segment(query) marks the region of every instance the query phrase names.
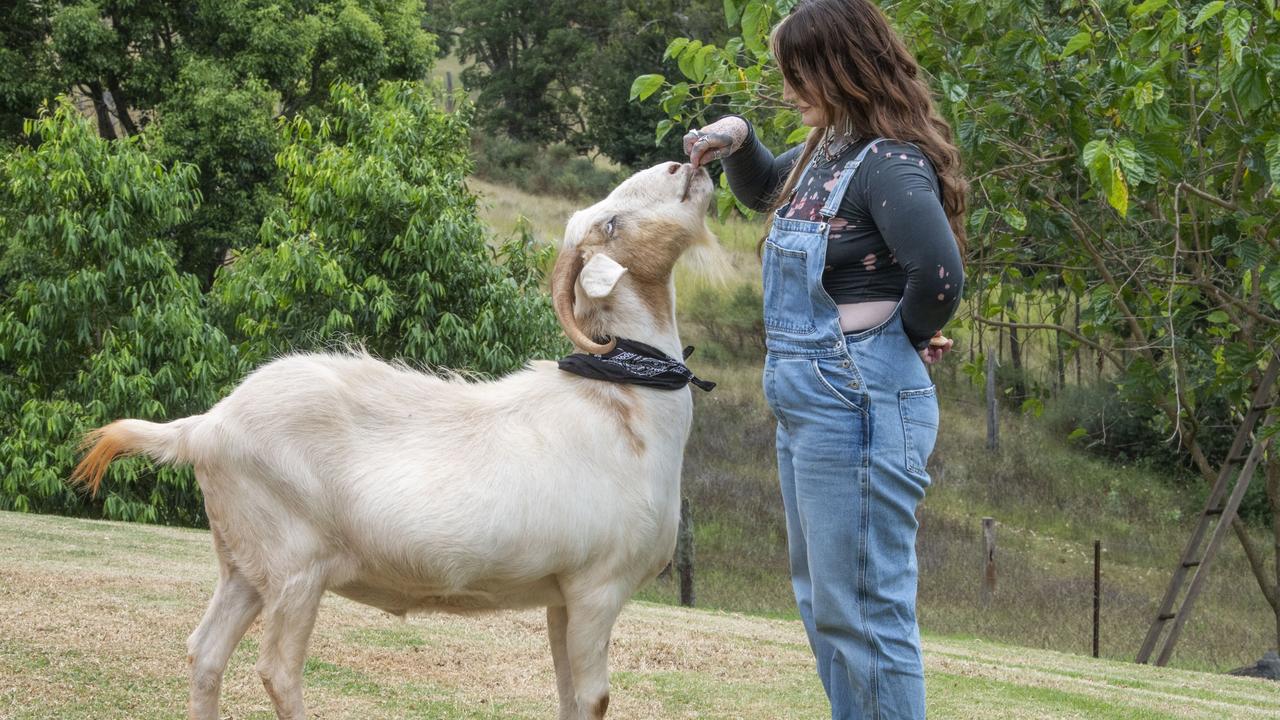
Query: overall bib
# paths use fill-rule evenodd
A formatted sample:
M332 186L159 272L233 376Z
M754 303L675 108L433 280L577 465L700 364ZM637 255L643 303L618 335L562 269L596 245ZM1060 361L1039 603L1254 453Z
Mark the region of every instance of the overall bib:
M925 697L919 633L914 610L917 587L915 510L930 481L924 467L935 443L939 415L935 387L901 324L901 302L880 325L845 335L841 331L837 307L822 285L829 225L872 142L838 172L835 187L820 212L823 222L783 218L787 206L777 212L763 251L764 311L767 354L763 377L764 395L777 420L777 457L786 521L793 589L834 720L924 719Z

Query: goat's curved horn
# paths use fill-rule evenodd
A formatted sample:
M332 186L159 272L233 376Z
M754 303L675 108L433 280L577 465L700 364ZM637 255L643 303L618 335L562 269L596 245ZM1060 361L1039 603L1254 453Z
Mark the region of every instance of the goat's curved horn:
M564 247L559 254L552 273L551 284L551 292L555 314L566 335L575 346L594 354L604 354L613 350L617 340L611 339L605 344L597 343L581 330L574 315L575 287L579 275L584 265L584 261L580 249L573 247Z

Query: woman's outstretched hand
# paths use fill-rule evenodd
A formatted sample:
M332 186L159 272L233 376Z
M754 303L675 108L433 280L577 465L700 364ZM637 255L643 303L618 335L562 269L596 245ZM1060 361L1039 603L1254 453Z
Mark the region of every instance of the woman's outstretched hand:
M933 364L939 362L944 354L953 348L954 342L952 339L944 337L939 331L930 341L929 345L926 349L919 351L920 356L926 364Z
M735 116L729 116L716 121L702 128L692 130L683 137L683 148L688 157L692 166L695 170L707 162L724 158L739 149L747 139L750 129L745 120Z

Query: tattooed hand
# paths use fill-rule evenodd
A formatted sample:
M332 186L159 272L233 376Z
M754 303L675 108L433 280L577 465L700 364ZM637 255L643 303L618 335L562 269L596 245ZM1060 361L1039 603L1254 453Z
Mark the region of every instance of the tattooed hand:
M690 160L691 165L696 169L708 161L721 159L739 149L743 144L748 136L750 129L745 120L733 116L720 119L700 129L692 130L683 137L683 147Z

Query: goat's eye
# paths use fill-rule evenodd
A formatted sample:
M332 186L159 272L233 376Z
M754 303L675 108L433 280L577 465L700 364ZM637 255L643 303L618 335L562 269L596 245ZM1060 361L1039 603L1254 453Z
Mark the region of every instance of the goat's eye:
M616 216L609 219L604 226L604 231L610 238L614 237L616 228Z

